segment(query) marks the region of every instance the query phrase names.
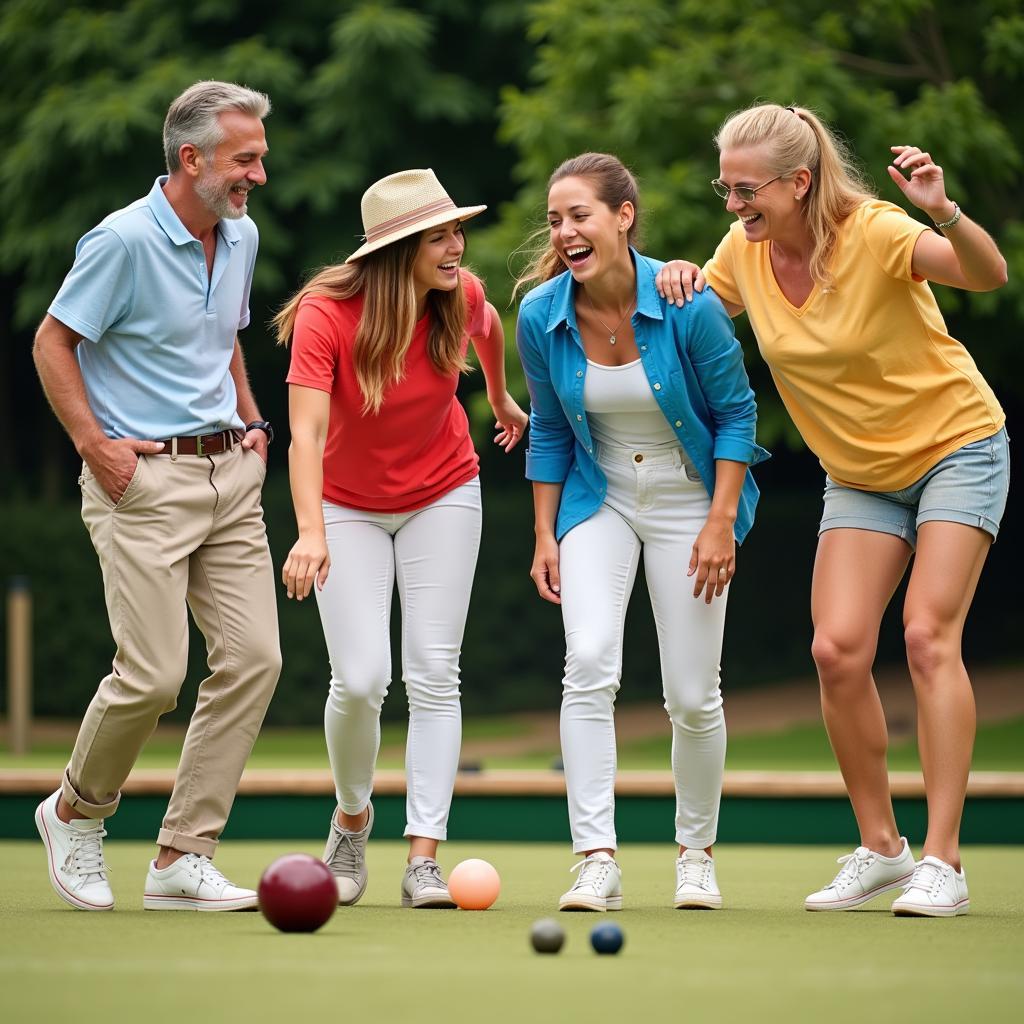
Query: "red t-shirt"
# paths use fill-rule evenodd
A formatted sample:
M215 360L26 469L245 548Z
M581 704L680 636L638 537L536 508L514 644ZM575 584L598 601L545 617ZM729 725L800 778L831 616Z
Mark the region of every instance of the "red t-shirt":
M400 512L424 507L477 475L480 463L469 435L467 414L455 396L459 374L441 375L427 354L429 313L417 322L406 358L403 380L386 388L380 413L363 414L363 398L353 369L352 350L363 307L362 294L343 301L308 295L300 301L294 328L287 382L330 393L330 417L323 461L324 479L323 496L328 502L365 511ZM467 321L461 349L465 355L470 337L486 336L491 325L481 281L467 271L460 272L467 302Z

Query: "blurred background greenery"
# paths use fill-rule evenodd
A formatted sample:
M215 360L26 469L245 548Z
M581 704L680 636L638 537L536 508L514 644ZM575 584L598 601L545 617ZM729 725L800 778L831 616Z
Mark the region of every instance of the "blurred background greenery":
M162 169L161 124L171 98L199 77L236 80L270 94L268 183L249 204L262 238L245 349L258 401L278 429L264 503L277 566L295 537L286 479L286 353L274 346L265 325L273 311L316 267L345 256L358 244L360 194L372 180L403 167L432 166L458 203L489 203L488 214L471 225L469 256L507 320L512 391L526 399L514 354L511 285L527 236L543 222L546 177L560 160L588 148L616 152L641 178L648 254L706 259L730 221L707 184L718 170L711 136L727 114L760 98L813 107L848 137L884 199L900 200L884 171L891 143L926 146L945 170L950 195L996 236L1010 265L1010 284L998 293L972 296L936 289L953 334L965 342L1007 409L1011 436L1024 406L1024 229L1021 166L1024 5L1018 0L981 0L968 10L951 0L732 0L727 4L674 0L296 0L284 4L247 0L3 0L0 11L0 370L0 577L30 576L35 599L36 711L74 719L86 705L112 654L96 560L78 515L76 455L41 395L31 362L32 333L73 260L75 241L103 216L145 194ZM757 527L741 551L722 666L725 687L752 686L810 671L808 591L823 473L789 426L745 322L738 323L760 409L759 439L776 453L757 473L763 496ZM532 549L530 499L521 450L506 458L493 450L480 373L462 385L482 454L486 530L463 655L464 703L474 713L557 706L563 646L558 610L537 600L527 575ZM1020 503L1012 494L1004 531L987 567L964 642L969 664L1021 662ZM285 670L268 720L281 725L318 722L329 672L315 607L280 603ZM656 700L660 692L657 646L643 585L633 602L621 700ZM883 630L879 660L901 658L898 598ZM196 637L190 680L177 715L187 715L204 654ZM385 712L399 717L403 701L392 699Z

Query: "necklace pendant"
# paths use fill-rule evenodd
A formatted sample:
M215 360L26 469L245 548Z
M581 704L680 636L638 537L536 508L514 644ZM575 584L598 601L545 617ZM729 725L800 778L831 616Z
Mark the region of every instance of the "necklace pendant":
M617 340L615 335L611 335L609 338L609 342L611 345L615 345Z

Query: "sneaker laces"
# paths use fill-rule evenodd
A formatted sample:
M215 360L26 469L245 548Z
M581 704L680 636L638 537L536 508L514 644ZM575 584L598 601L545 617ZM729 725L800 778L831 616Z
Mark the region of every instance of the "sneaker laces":
M590 855L570 868L570 873L579 870L579 876L571 889L578 890L588 885L593 886L595 893L604 881L613 862L611 859L599 858L595 855Z
M70 849L64 866L72 873L84 877L87 882L104 881L109 870L106 866L103 857L102 839L107 835L106 829L101 828L84 831L73 829L70 835Z
M213 863L211 859L204 855L193 855L188 855L194 858L200 872L201 882L206 883L216 888L220 888L231 885L229 881Z
M417 887L425 885L447 890L447 886L442 877L439 864L433 860L426 860L414 865L410 865L410 869Z
M827 888L840 888L854 881L875 862L875 855L872 851L864 847L859 847L852 853L838 858L837 863L844 865Z
M711 862L680 858L677 862L680 869L678 887L692 885L702 889L708 888L710 874Z
M335 875L357 875L360 865L361 857L355 845L355 834L340 830L334 832L334 844L325 860L328 866Z
M919 889L927 892L933 896L937 895L941 889L946 876L952 869L946 866L942 866L926 861L921 861L916 864L910 881L904 887L904 892L914 889Z

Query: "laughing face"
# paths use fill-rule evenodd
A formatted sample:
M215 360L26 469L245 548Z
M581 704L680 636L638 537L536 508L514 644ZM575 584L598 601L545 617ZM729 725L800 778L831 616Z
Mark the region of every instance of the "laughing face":
M552 185L548 197L548 216L551 246L579 283L590 280L621 262L628 251L627 231L633 220L634 212L632 204L627 202L615 210L598 198L594 185L584 177L566 177Z
M413 266L413 279L417 294L424 295L431 290L452 291L458 287L460 263L465 250L465 237L460 221L453 221L446 224L428 229L422 233Z
M801 169L791 175L775 177L779 173L770 166L760 146L724 149L720 155L720 180L732 189L725 204L727 210L740 219L747 241L758 242L788 236L802 221L800 201L809 187L810 176L806 169ZM751 199L744 199L735 191L738 187L757 190Z
M209 160L205 160L194 185L195 192L208 210L217 217L223 219L239 219L247 214L247 196L254 186L264 184L267 178L263 163L267 150L265 133L261 119L236 111L221 113L219 120L224 136Z

